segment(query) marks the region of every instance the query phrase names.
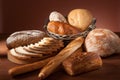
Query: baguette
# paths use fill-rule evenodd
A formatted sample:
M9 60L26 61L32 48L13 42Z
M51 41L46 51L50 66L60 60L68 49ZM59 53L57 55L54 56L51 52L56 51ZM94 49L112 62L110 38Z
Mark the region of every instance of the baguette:
M62 50L57 54L59 55L56 55L53 59L49 61L47 65L46 64L40 72L38 76L41 80L44 79L52 73L53 73L58 66L67 58L79 48L81 47L84 41L84 38L83 37L79 37L75 39L71 42Z
M14 76L28 72L33 71L37 69L40 69L41 68L49 62L49 59L50 61L53 57L49 58L48 58L44 60L36 62L29 64L22 65L20 66L14 67L10 69L9 69L8 73L13 76Z

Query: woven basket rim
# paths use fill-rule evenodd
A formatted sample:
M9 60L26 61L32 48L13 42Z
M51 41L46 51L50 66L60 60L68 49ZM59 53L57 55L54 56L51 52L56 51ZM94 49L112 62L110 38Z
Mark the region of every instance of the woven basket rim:
M88 28L84 31L80 33L71 35L61 35L50 32L47 30L47 24L48 22L43 26L45 30L45 31L47 34L47 35L56 39L64 40L68 40L75 39L77 37L81 37L79 36L86 37L88 33L92 30L96 28L95 24L96 22L96 18L93 18L92 22L91 23Z

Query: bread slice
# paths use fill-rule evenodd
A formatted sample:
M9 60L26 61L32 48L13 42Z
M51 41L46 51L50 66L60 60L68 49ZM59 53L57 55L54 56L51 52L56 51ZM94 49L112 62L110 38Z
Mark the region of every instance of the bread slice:
M29 49L35 51L40 52L44 54L45 53L49 53L55 51L57 51L57 48L47 47L39 47L41 48L37 47L33 46L34 47L29 47L27 46Z
M44 53L42 54L46 53L50 53L48 51L36 50L35 50L32 48L25 46L22 48L29 52L38 53L36 54L41 54ZM47 50L47 49L46 48L46 50Z
M26 64L31 63L42 60L46 59L46 58L54 56L56 54L53 54L41 57L42 58L36 57L26 58L24 57L20 58L22 57L18 55L16 56L13 55L13 51L12 53L9 49L8 51L8 55L7 56L8 60L14 63L19 64Z
M20 46L20 47L15 48L15 51L20 54L33 57L42 57L44 55L40 54L39 54L31 52L26 51L23 47Z
M22 60L30 59L32 57L24 55L16 53L15 50L16 49L12 49L8 52L10 52L12 56L17 57L19 59L24 59Z
M37 54L50 54L51 52L52 51L48 51L46 48L46 51L38 50L36 50L25 46L22 48L28 52L31 52Z
M44 38L40 41L36 43L27 45L28 46L20 46L10 50L9 52L10 56L10 61L14 62L14 60L15 58L15 63L19 62L18 63L18 64L21 63L27 63L40 60L50 57L56 55L59 50L64 46L63 42L60 40L53 39L53 38L46 37ZM13 60L11 60L11 56L13 59ZM16 60L17 58L17 62Z
M63 47L63 42L62 41L49 38L42 38L44 39L39 42L34 44L31 44L24 48L27 50L33 52L31 51L36 52L41 52L39 51L43 52L48 53L53 53L51 52L56 51L62 47Z

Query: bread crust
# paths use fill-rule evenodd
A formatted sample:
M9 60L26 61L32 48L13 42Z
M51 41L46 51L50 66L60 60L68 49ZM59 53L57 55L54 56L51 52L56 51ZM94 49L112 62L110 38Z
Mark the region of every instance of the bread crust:
M119 47L120 49L120 38L117 36L119 35L117 35L113 32L112 31L107 29L98 28L93 30L87 35L87 36L85 40L86 51L87 50L89 52L93 52L98 54L102 57L106 57L118 52L119 51L120 51Z
M65 17L60 13L56 11L54 11L50 13L49 17L49 21L57 21L67 23L67 21Z
M65 70L68 74L72 76L75 75L85 72L91 71L99 68L102 66L102 61L99 55L95 53L87 52L81 52L79 49L75 52L63 62L63 66Z
M69 24L70 24L75 27L81 30L82 31L84 31L88 28L92 21L93 17L93 16L90 11L89 11L86 9L75 9L71 11L70 11L68 15L68 20Z
M55 21L50 21L47 26L47 30L50 32L61 35L70 35L80 33L80 30L66 23Z
M27 44L35 43L41 40L45 35L46 34L42 31L38 30L25 30L23 31L18 31L13 33L7 38L6 43L6 44L9 49L14 48L20 46L29 45Z

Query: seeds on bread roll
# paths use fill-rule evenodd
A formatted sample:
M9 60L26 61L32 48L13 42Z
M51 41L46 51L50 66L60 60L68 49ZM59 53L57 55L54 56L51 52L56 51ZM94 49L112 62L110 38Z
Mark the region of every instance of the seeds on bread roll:
M42 31L38 30L25 30L23 31L19 31L15 32L8 37L6 41L7 46L9 49L14 48L20 46L27 45L33 43L35 43L41 40L45 35L46 34Z

